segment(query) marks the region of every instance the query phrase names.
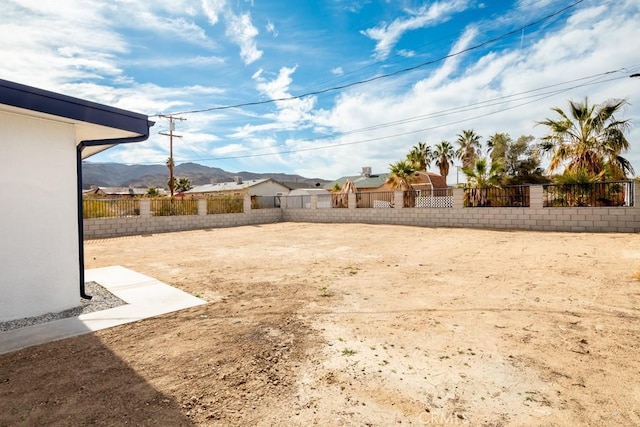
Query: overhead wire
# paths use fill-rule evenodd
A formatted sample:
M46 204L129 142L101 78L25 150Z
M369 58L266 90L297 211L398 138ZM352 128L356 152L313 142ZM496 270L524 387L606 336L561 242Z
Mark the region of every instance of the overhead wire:
M469 47L440 57L433 60L420 63L415 65L391 72L356 81L334 86L327 88L314 90L298 95L294 95L266 100L248 102L190 110L171 113L173 115L183 115L231 109L252 106L281 102L290 101L303 98L342 90L356 86L361 85L388 78L419 69L481 48L518 33L525 29L535 26L543 22L559 15L577 6L586 0L578 0L570 4L545 16L518 28L512 30Z
M604 77L621 70L615 70L596 75L570 81L563 84L570 83L587 79L592 79L591 81L568 87L541 93L521 98L517 98L506 102L516 102L525 100L530 98L534 98L516 105L510 106L479 115L419 129L371 138L304 148L266 152L262 153L241 154L229 156L223 156L201 159L205 161L214 161L268 156L320 150L365 143L410 135L466 122L489 116L513 109L521 107L574 89L621 79L627 78L627 76L615 77L604 80L600 80ZM473 109L466 110L462 109L453 109L447 114L440 112L432 113L443 116L469 111ZM344 133L333 134L329 138L336 138L351 133L356 133L356 131L349 131ZM519 94L515 94L494 99L486 102L491 102L506 98L514 97ZM504 104L504 102L489 104L486 106L494 106ZM562 85L557 84L545 87L541 89L545 89ZM521 94L531 93L540 89L523 92ZM477 106L478 104L487 103L484 101L480 103L468 104ZM313 142L310 140L302 140L301 142ZM357 131L365 131L370 129L365 128ZM477 107L472 109L484 108L482 107ZM314 140L317 142L322 140Z

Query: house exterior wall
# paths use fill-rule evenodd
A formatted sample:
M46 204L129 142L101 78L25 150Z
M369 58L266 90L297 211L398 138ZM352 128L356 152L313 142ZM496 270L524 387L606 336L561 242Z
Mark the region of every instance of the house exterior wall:
M79 276L79 253L78 242L76 184L77 180L75 130L73 125L16 114L0 112L0 128L3 132L0 153L2 164L0 188L0 199L2 203L2 215L0 247L0 322L65 310L81 304L78 290Z
M272 196L278 193L288 194L290 190L286 187L276 182L272 181L265 181L249 188L247 193L251 195L264 196Z

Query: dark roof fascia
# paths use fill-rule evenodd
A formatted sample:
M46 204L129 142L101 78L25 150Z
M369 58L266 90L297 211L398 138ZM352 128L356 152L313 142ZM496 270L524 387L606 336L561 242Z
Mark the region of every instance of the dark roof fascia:
M28 86L0 79L0 104L6 105L69 119L131 132L148 138L150 128L155 123L148 120L148 116L121 109Z

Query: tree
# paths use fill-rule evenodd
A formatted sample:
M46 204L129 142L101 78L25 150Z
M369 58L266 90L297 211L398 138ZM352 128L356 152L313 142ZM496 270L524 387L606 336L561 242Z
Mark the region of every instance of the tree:
M461 160L463 168L471 169L481 153L481 149L480 136L476 134L474 130L463 130L462 134L458 134L456 142L458 143L459 147L456 153L457 157Z
M441 143L436 145L434 153L435 161L436 166L439 168L440 173L444 178L446 183L447 176L450 168L453 164L453 160L455 157L455 152L453 146L447 141L442 141Z
M157 197L159 196L159 192L157 188L153 187L149 187L146 194L149 197Z
M178 193L182 193L187 191L193 188L189 179L185 177L181 177L183 178L178 178L175 184L175 189Z
M548 134L541 139L540 147L546 153L550 154L549 169L551 173L564 165L566 170L575 171L582 169L592 176L602 176L603 180L608 179L619 180L635 173L630 162L621 155L629 149L629 143L625 136L630 126L629 120L619 120L614 117L628 102L624 99L618 99L606 101L601 104L589 105L587 97L581 102L569 101L569 111L565 112L558 106L551 109L560 116L555 119L546 119L537 123L548 127Z
M415 182L416 177L415 176L416 169L407 161L399 161L394 164L390 164L390 170L391 174L385 182L391 185L392 190L400 189L401 190L412 190L411 182Z
M487 140L487 146L492 163L493 162L498 162L502 161L505 157L506 152L510 144L514 143L513 142L509 134L501 133L496 133Z
M463 168L463 171L467 178L468 186L478 188L485 188L498 186L500 184L502 177L502 168L500 163L493 163L489 164L488 158L484 157L476 160L472 168Z
M416 145L415 145L407 156L407 160L413 168L419 171L427 171L427 169L430 165L433 158L433 153L431 147L427 145L423 142L420 142Z
M492 163L498 163L502 165L502 169L504 173L503 180L503 185L537 184L549 182L540 166L540 158L537 147L531 143L536 139L532 135L520 136L514 143L507 134L507 138L500 137L494 138L497 135L506 135L504 134L497 134L490 138L494 140L491 155Z
M171 197L173 198L175 189L175 183L176 185L174 174L173 176L174 165L175 167L173 157L169 157L166 162L166 164L170 172L170 177L168 181L168 185L170 190Z

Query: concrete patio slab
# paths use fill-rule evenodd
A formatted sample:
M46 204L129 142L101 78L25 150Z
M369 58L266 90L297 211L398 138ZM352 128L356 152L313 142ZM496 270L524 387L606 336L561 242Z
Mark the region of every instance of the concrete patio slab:
M120 266L85 270L85 280L97 282L113 294L128 304L110 309L88 313L75 317L68 318L8 331L0 332L0 354L11 352L36 345L63 339L168 313L195 306L205 304L205 301L152 278Z

